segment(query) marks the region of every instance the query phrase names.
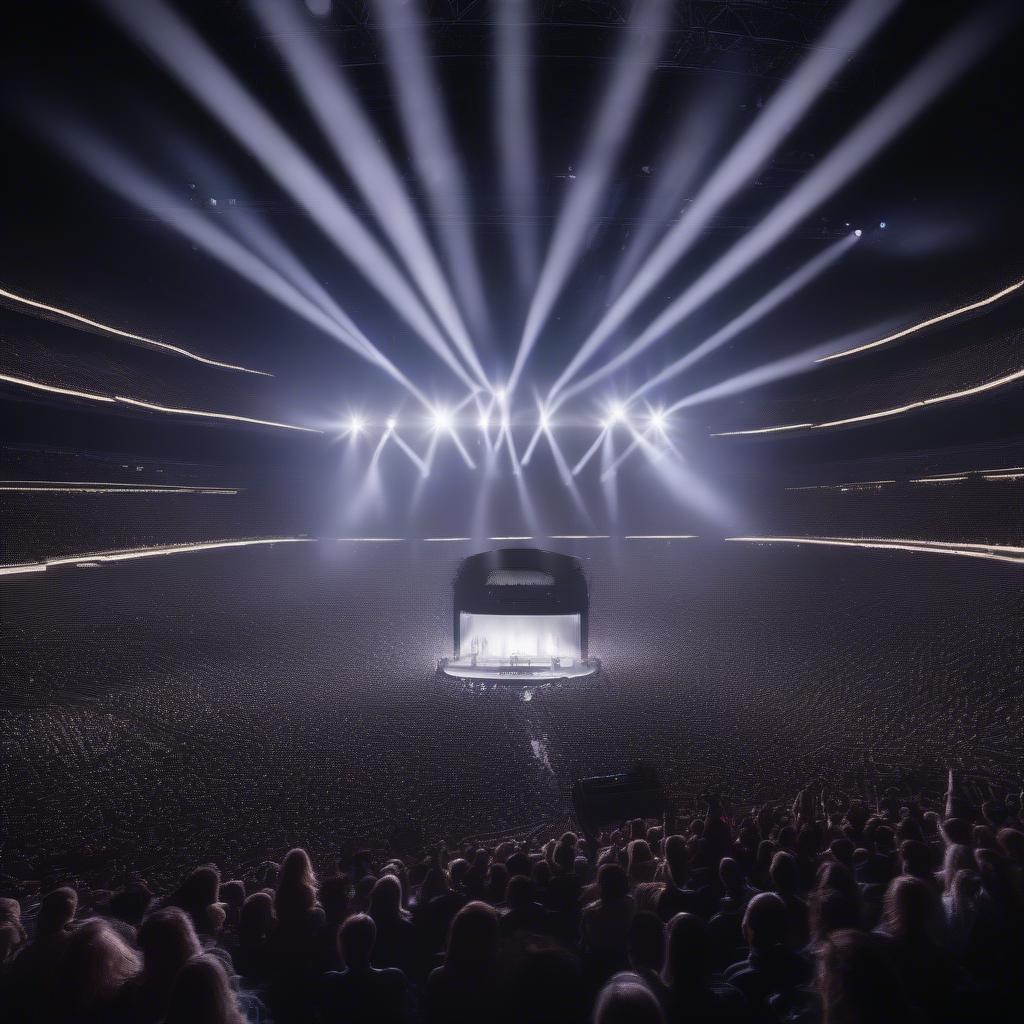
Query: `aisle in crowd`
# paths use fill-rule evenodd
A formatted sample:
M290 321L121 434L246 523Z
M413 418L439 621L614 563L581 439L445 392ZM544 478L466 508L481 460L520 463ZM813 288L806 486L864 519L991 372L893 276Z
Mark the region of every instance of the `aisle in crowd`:
M1020 797L970 801L951 776L944 808L929 810L891 788L873 806L813 787L802 790L791 805L765 805L735 816L718 796L709 797L701 812L654 823L636 820L597 835L565 834L540 846L512 841L388 858L367 851L341 855L318 876L302 848L261 866L247 879L222 880L215 864L199 866L170 895L156 896L140 878L84 901L71 885L53 889L40 899L0 898L0 1021L30 1024L384 1024L494 1022L501 1024L698 1024L948 1022L1002 1020L1024 997L1024 835Z

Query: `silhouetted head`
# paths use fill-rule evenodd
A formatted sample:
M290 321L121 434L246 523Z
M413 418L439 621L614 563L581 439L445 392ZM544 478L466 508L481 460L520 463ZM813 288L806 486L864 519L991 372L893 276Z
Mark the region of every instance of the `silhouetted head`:
M102 919L94 918L85 921L72 932L67 942L60 985L65 1005L79 1012L95 1012L114 998L126 982L138 974L141 968L140 958L118 932Z
M506 904L510 910L518 910L526 907L534 900L534 887L532 879L522 876L516 876L509 879L506 889L505 900Z
M812 894L809 909L809 927L812 940L818 943L822 942L833 933L840 930L861 928L862 922L860 904L846 893L831 889L818 889Z
M759 893L748 903L742 922L743 935L749 947L753 950L765 950L785 942L788 926L788 918L785 905L778 895L771 893Z
M793 855L785 851L778 851L772 859L769 873L773 889L779 895L785 897L793 895L798 891L800 881L798 864Z
M109 916L125 922L133 926L138 926L142 920L152 901L152 893L144 883L130 883L114 893L109 902L107 910Z
M241 910L239 922L239 934L243 941L251 943L258 943L266 941L272 932L276 923L276 917L273 900L269 893L260 891L247 897Z
M146 917L138 932L137 943L143 954L143 973L149 980L169 985L182 966L192 957L203 951L190 918L180 907L166 907L155 911Z
M220 881L219 871L213 865L204 865L193 870L179 887L172 899L172 904L183 909L195 919L201 917L209 906L217 902L218 898Z
M853 930L835 932L825 943L819 962L818 989L823 1003L823 1024L903 1024L914 1017L899 979L877 936Z
M396 876L388 874L378 879L371 892L369 912L376 922L395 921L401 916L402 908L402 893L401 884Z
M703 982L710 970L710 937L708 927L702 919L691 913L679 913L673 917L667 926L667 946L663 972L663 980L671 987L689 987Z
M659 1003L649 988L637 974L630 972L623 972L613 976L600 991L594 1009L594 1024L664 1024L665 1019Z
M645 882L653 879L656 866L650 846L645 839L634 839L628 845L627 849L628 865L627 870L629 880L634 884Z
M365 914L356 914L346 919L340 929L339 941L345 963L352 969L361 970L369 966L377 932L376 926L372 918Z
M226 971L220 959L208 954L201 954L190 959L177 975L168 998L168 1010L162 1024L244 1024L244 1017L239 1008Z
M41 902L36 923L36 935L38 939L44 939L58 933L64 932L73 920L77 911L78 899L76 891L69 887L62 887L52 891L44 896Z
M627 947L630 964L637 971L659 972L663 965L665 954L665 927L657 915L649 911L638 911L633 917L627 933Z
M903 841L900 846L899 851L902 873L923 879L932 879L934 868L930 849L926 844L918 840L909 839Z
M235 913L240 911L246 897L246 892L244 883L241 880L235 879L222 883L220 890L220 899Z
M886 931L893 937L913 941L919 941L929 937L930 930L937 925L941 912L941 905L937 894L933 888L921 879L908 875L902 875L892 881L886 893L883 913Z
M625 871L616 863L606 863L599 868L597 878L598 889L601 901L607 903L622 899L629 893L629 882Z
M464 906L456 915L449 930L445 962L447 968L459 974L480 976L492 968L496 959L498 939L498 920L496 912L485 903L474 901Z

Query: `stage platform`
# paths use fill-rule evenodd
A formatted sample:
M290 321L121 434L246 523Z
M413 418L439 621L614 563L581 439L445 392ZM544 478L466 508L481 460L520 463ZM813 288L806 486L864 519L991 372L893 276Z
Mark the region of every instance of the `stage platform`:
M550 658L519 659L514 665L510 659L488 658L477 658L475 662L469 657L454 659L441 659L438 664L439 673L456 679L517 684L525 684L541 682L566 681L591 676L600 670L600 661L595 658L582 660L572 659L563 659L561 664L555 666Z

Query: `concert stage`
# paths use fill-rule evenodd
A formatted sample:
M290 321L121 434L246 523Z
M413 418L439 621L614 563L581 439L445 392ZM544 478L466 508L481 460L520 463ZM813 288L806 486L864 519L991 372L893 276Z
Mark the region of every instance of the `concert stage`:
M578 678L595 673L600 663L588 656L587 641L589 609L588 583L576 558L533 548L508 548L473 555L463 561L453 582L453 657L439 661L439 671L454 678L492 681L533 682Z

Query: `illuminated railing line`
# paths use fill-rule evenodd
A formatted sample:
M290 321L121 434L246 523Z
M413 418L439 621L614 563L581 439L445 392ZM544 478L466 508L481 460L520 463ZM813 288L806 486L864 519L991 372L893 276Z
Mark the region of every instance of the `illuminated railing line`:
M714 437L753 435L805 429L823 429L849 425L903 414L908 412L990 391L1007 385L1024 378L1024 370L1019 370L1010 374L972 387L895 407L861 415L817 423L802 423L755 429L711 433Z
M161 486L152 487L123 485L105 486L49 486L11 485L0 482L0 492L31 493L92 494L188 494L211 495L236 495L238 490L219 488L204 488Z
M531 536L493 536L488 538L490 541L529 541L535 539Z
M339 543L397 543L404 542L407 538L393 537L340 537L335 539Z
M999 473L995 474L983 474L982 478L987 481L1013 481L1021 479L1024 479L1024 473Z
M882 346L937 324L994 303L1024 286L1024 278L985 298L933 317L871 342L818 358L816 362L822 363L850 356Z
M43 572L51 568L88 563L107 563L179 554L235 548L278 544L311 542L311 537L272 537L237 540L226 540L87 553L49 558L36 562L0 566L0 575L16 575Z
M214 419L232 422L238 422L288 430L319 434L324 432L319 429L231 414L164 406L121 396L109 396L46 384L40 382L5 374L0 374L0 381L26 388L86 400L112 404L123 404L169 414Z
M858 481L827 485L813 485L790 487L785 488L786 491L834 490L840 490L845 491L850 489L865 488L863 489L876 488L886 485L898 483L895 479L887 480Z
M178 484L156 484L152 483L142 484L123 482L93 481L51 481L20 479L0 480L0 485L7 487L18 485L28 488L39 487L56 487L72 489L83 488L138 489L140 486L150 490L180 491L185 490L206 493L221 493L236 494L244 488L234 487L225 487Z
M319 429L238 415L164 406L115 395L115 401L137 407L168 414L198 417L245 423L282 429L319 434L324 432Z
M659 534L657 535L625 535L624 540L657 540L662 541L679 540L698 539L698 535L683 534L679 535L667 534Z
M920 540L873 538L789 537L749 536L745 537L726 537L725 541L770 544L787 544L861 548L873 550L895 550L913 553L941 554L1000 561L1024 566L1024 548L999 545L986 545L970 543L940 542Z
M909 483L922 484L942 483L963 482L969 478L965 473L960 475L940 476L910 479Z
M273 377L271 373L208 358L185 348L119 329L68 310L32 299L0 287L0 298L38 310L60 316L107 334L123 338L166 351L214 367L252 374Z
M569 534L565 535L548 535L548 539L559 540L601 540L610 539L608 535L592 535Z
M461 542L468 542L473 539L470 537L425 537L422 541L432 543Z
M50 385L31 380L0 373L0 381L36 390L89 400L113 404L115 400L110 397L63 387L55 385Z

